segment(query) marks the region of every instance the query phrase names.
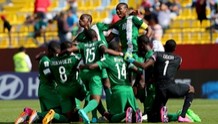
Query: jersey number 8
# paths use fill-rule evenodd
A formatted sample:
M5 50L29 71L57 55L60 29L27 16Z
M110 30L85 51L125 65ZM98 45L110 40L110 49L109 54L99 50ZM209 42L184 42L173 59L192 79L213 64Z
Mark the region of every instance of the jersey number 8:
M64 83L68 80L67 79L66 70L64 66L60 66L59 69L60 78L63 84Z

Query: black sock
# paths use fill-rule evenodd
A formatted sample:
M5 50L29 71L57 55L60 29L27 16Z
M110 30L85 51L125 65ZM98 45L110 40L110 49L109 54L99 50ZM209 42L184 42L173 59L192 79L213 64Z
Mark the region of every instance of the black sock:
M184 118L188 109L191 105L192 101L194 97L194 93L188 93L186 96L183 107L182 111L181 116Z
M97 109L102 116L103 116L106 111L103 105L101 99L98 105Z

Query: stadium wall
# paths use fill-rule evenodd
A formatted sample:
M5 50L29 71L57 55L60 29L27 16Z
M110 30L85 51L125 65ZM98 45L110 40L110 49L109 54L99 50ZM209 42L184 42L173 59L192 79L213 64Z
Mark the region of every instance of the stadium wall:
M205 98L218 99L218 55L217 53L218 49L218 45L178 45L176 52L179 55L184 59L182 63L181 68L177 74L176 83L185 83L194 85L196 93L195 97L200 98ZM37 78L38 72L37 74L38 68L38 62L34 59L36 54L46 49L42 48L31 48L26 50L29 55L32 61L33 67L32 72L27 74L23 74L13 73L14 68L12 56L17 52L17 49L1 49L0 52L1 59L0 70L0 99L33 99L37 98L37 90L39 82Z

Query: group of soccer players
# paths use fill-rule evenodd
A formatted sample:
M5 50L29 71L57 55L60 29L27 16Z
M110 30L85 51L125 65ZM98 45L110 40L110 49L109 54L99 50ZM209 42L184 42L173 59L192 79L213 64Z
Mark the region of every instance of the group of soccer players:
M158 52L154 52L149 37L153 34L149 26L133 13L129 13L128 6L126 3L119 3L116 8L117 14L122 19L111 25L100 23L92 24L92 16L88 14L82 14L79 21L80 26L85 29L71 42L66 41L60 44L57 42L51 42L48 44L47 53L41 53L35 58L39 59L39 77L40 81L38 93L41 108L41 112L37 112L30 108L25 108L24 110L16 120L15 124L26 122L30 123L37 122L41 122L45 124L52 122L62 123L79 121L81 117L84 123L97 122L97 111L110 122L120 122L124 121L130 123L134 122L138 123L142 122L142 113L139 109L136 102L136 96L144 105L144 114L148 114L148 121L155 122L168 122L166 103L169 97L180 97L185 96L185 101L180 115L175 118L182 122L193 122L186 114L190 106L193 99L194 89L191 85L181 84L175 84L174 79L176 73L181 63L181 58L173 53L176 47L176 42L173 40L168 40L165 45L165 53L162 46L158 46L161 48ZM106 99L107 111L102 104L101 99L103 89L106 94ZM139 28L144 29L146 33L139 37ZM103 32L111 30L111 33L106 37ZM85 101L84 107L80 108L80 101ZM88 112L92 112L92 120L87 115ZM118 36L120 43L112 40Z

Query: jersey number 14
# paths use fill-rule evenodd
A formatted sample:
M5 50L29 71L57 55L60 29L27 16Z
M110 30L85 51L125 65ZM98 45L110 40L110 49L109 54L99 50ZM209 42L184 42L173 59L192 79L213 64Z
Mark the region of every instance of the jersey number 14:
M118 75L118 79L121 79L121 76L125 78L123 79L126 79L126 65L124 64L122 64L122 68L121 69L118 63L115 64L117 65L115 65L117 69Z

